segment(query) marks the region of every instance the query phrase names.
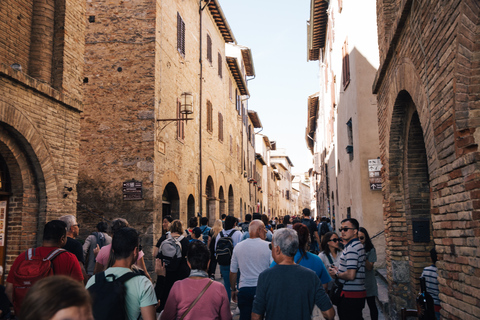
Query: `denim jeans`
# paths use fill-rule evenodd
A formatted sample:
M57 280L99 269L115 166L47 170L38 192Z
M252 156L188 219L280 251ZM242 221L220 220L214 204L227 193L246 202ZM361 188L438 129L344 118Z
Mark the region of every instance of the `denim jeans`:
M238 290L238 293L237 300L240 313L240 320L250 320L252 311L253 303L256 291L256 287L243 287Z
M230 265L222 266L224 265L219 265L220 269L220 272L222 276L224 281L224 285L226 289L228 297L228 301L230 302L231 298L231 291L229 275L230 275Z

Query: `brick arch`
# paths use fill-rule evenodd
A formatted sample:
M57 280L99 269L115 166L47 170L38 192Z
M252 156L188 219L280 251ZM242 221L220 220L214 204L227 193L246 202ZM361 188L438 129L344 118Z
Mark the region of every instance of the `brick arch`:
M59 205L61 197L59 188L60 184L55 171L55 166L49 151L47 144L43 139L41 133L37 131L34 124L21 111L10 105L0 101L0 123L8 132L8 136L12 137L11 146L16 144L29 160L36 178L40 194L40 199L45 199L46 202L39 217L39 224L43 223L47 220L61 215L62 206Z
M394 101L389 109L387 131L386 165L384 170L385 190L385 217L387 249L390 253L387 259L387 267L391 285L390 292L391 310L393 315L402 307L414 305L414 295L418 286L417 279L428 260L428 251L433 242L429 241L418 243L413 241L413 221L426 220L432 240L430 189L430 173L436 167L437 152L435 148L432 130L430 124L429 102L426 98L424 87L420 80L412 63L408 59L404 59L396 66L389 98Z

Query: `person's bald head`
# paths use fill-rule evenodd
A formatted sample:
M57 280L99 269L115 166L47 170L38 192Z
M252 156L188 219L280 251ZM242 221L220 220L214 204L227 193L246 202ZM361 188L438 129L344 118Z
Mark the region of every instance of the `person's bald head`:
M260 220L253 220L249 225L249 234L250 238L261 238L261 239L265 240L266 234L265 226L263 222Z

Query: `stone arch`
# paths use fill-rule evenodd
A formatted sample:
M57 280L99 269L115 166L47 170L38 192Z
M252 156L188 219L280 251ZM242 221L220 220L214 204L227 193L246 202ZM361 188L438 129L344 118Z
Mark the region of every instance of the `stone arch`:
M229 186L228 197L228 215L230 215L234 216L234 194L232 185Z
M195 217L195 200L193 195L191 194L190 194L187 200L187 222L191 219L189 218Z
M216 201L214 184L212 176L208 176L206 182L206 186L205 190L207 201L207 216L209 220L209 225L213 225L216 219Z
M223 186L221 186L220 185L218 194L219 206L219 214L221 218L222 214L226 214L225 205L225 198L224 193Z
M180 200L178 190L176 186L173 182L169 182L165 187L162 196L162 218L166 216L166 215L170 215L173 219L180 219Z

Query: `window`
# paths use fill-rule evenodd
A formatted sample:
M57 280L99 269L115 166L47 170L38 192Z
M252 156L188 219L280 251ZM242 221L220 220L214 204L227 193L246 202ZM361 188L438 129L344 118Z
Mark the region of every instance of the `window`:
M223 142L224 138L223 137L223 117L221 113L219 111L218 116L218 137L219 141Z
M207 131L211 133L213 132L213 118L212 120L213 107L210 101L207 101Z
M218 53L218 74L221 79L222 77L222 57L220 53Z
M177 122L177 139L181 141L184 141L185 135L185 121L180 120L178 121ZM186 117L186 115L181 113L180 111L181 109L181 102L179 101L177 101L177 119L180 119Z
M239 95L238 94L238 89L235 89L236 106L236 109L239 116L241 113L241 100Z
M229 78L229 98L232 102L233 100L233 86L231 78Z
M342 70L343 86L344 90L346 89L350 81L349 59L348 47L348 38L347 41L346 39L342 48Z
M179 13L177 11L177 49L179 53L183 56L185 56L185 24Z
M231 134L230 137L230 154L233 155L233 138Z
M210 36L210 35L207 34L207 59L211 65L213 61L212 48L212 40Z
M351 117L347 123L346 122L347 128L347 133L348 141L347 145L346 150L350 157L350 161L352 161L354 157L353 152L353 135L352 120Z

